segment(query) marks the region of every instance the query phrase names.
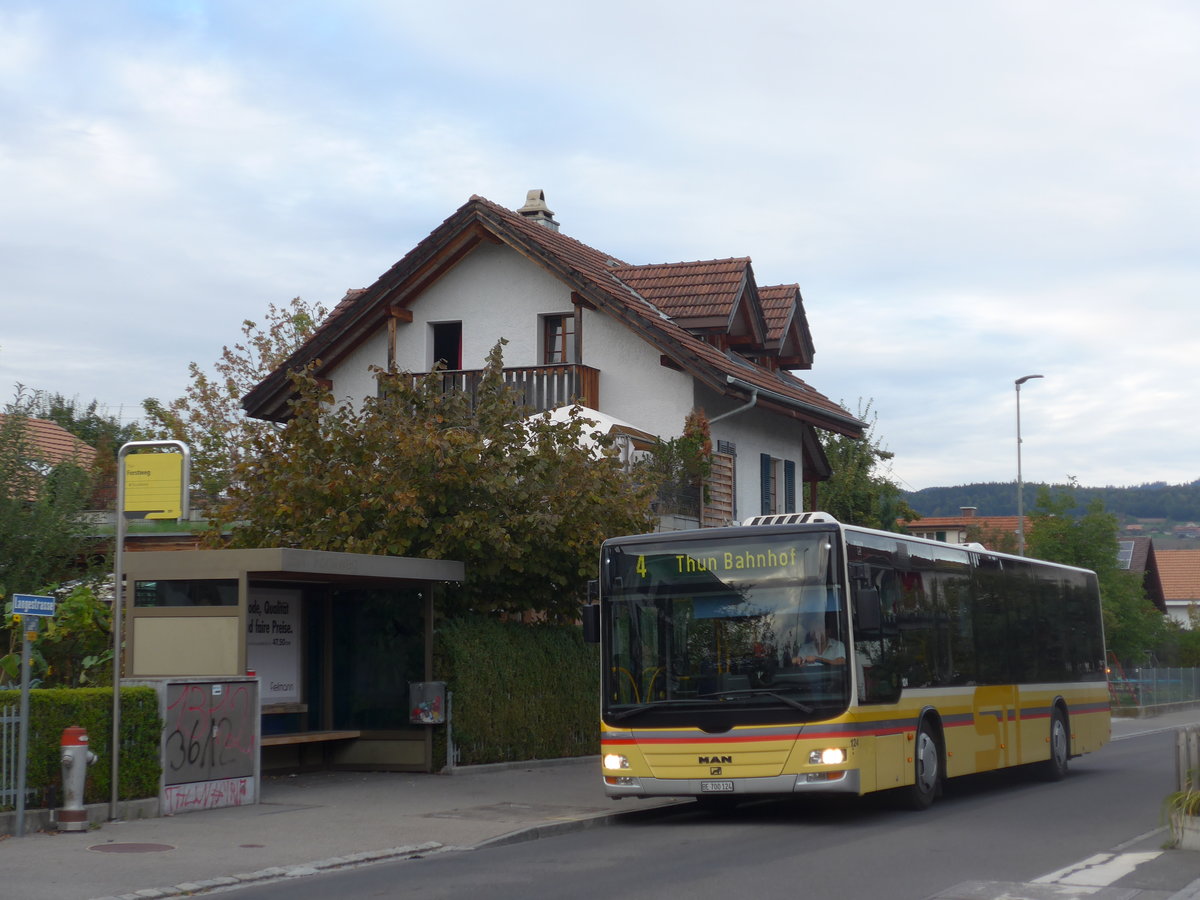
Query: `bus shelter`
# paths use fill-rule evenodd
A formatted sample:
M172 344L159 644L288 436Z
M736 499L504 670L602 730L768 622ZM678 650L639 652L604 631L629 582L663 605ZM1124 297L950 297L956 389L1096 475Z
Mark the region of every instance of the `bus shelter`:
M260 736L262 771L324 766L402 771L433 771L431 725L410 722L410 684L432 682L433 615L438 594L465 576L463 562L281 548L131 553L125 560L125 678L144 683L158 679L189 682L258 679L257 721L244 723Z

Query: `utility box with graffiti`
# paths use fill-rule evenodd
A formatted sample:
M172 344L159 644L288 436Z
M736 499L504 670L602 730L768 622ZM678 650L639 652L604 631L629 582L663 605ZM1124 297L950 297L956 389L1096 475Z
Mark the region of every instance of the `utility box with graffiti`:
M258 678L226 676L217 678L174 678L125 680L123 684L140 684L155 688L158 694L160 714L164 725L161 743L162 779L160 790L160 811L165 816L187 811L256 804L259 798L261 721Z

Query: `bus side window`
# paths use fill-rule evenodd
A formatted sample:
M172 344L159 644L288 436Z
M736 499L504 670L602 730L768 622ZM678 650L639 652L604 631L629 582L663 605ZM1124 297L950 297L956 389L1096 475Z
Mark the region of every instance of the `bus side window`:
M889 630L894 630L894 614L889 617L887 607L878 584L891 574L888 570L866 569L867 576L852 583L853 610L855 614L856 662L860 701L866 703L894 702L899 696L900 686L891 657Z

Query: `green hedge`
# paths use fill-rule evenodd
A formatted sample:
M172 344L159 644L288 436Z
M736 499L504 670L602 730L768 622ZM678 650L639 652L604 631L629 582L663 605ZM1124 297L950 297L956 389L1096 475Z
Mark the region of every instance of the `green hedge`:
M434 668L437 680L445 680L453 696L453 737L460 765L593 755L599 752L599 665L597 647L584 643L579 626L507 623L482 619L443 620L436 629ZM435 768L445 759L445 729L436 729Z
M62 731L69 726L81 726L87 730L91 750L100 759L89 768L84 797L85 803L102 803L111 800L111 740L112 688L30 690L30 722L26 784L40 794L42 807L51 805L51 790L58 804L62 801L60 750ZM121 693L120 800L158 797L160 771L159 748L162 729L155 690L148 687L127 687ZM0 705L20 706L20 690L0 690Z

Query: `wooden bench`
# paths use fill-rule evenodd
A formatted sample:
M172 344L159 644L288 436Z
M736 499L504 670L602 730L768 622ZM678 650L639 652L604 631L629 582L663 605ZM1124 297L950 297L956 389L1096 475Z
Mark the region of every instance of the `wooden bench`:
M313 731L284 734L264 735L261 739L261 747L279 746L334 741L359 738L362 732L358 730L328 730L326 731Z

